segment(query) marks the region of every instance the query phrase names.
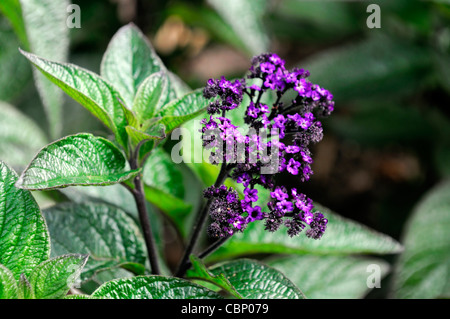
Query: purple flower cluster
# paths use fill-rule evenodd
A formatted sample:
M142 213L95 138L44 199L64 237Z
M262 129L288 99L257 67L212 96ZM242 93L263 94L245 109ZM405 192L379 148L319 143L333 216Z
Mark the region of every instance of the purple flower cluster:
M203 146L211 151L210 161L217 164L223 163L232 178L244 186L243 199L239 200L236 191L222 186L218 188L210 188L205 191L205 197L213 199L209 214L212 220L208 233L214 237L225 237L242 230L251 222L258 220L265 220L265 228L270 231L276 231L283 223L288 229L288 235L293 236L298 234L308 225L307 236L316 239L320 239L326 229L327 219L319 212L313 212L313 201L293 188L288 190L285 186L275 186L274 177L278 174L290 174L298 177L302 182L309 180L313 172L311 166L313 162L309 146L320 141L323 136L322 123L318 120L331 114L334 108L332 93L308 81L309 71L296 68L287 71L284 61L275 54L263 54L253 58L248 78L238 79L232 82L225 79L210 79L204 90L204 98L215 98L208 108L209 117L202 120ZM242 132L242 127L237 127L226 113L244 105L245 95L249 98L245 105L244 121L246 125L246 131ZM257 185L270 190L271 199L267 205L268 213L256 204L259 199ZM295 92L295 97L288 102L282 100L284 94L290 90Z

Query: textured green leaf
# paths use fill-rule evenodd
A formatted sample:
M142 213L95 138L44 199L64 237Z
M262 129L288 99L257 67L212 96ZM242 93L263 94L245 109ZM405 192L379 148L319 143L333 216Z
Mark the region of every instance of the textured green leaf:
M128 24L120 29L111 40L103 57L101 65L101 75L113 84L119 91L123 97L127 107L131 108L139 87L148 77L154 73L167 70L144 35L134 24ZM172 94L172 98L176 97Z
M32 80L32 73L28 62L18 53L17 49L20 45L19 41L10 26L7 24L5 19L0 14L0 71L0 100L7 101L11 101L20 96Z
M28 278L36 299L59 299L64 297L76 282L88 258L88 255L65 255L56 257L43 262L35 268Z
M132 218L120 209L111 205L96 203L77 204L73 203L66 203L44 210L44 215L48 224L49 230L51 236L52 256L56 256L73 253L88 254L89 259L81 275L81 280L84 281L90 278L98 271L107 268L118 266L125 263L132 262L144 265L146 260L146 253L145 244L139 228Z
M166 105L158 112L156 116L161 117L160 122L166 126L166 132L167 134L171 132L176 128L180 126L184 123L198 116L205 111L207 107L210 102L210 100L204 98L201 89L198 89L194 91L185 95L180 98L173 101Z
M16 279L14 278L14 274L7 268L4 266L0 264L0 299L18 299L20 296L20 292L17 283Z
M25 275L25 274L22 273L18 281L18 285L20 292L19 291L20 296L24 299L35 299L34 292L29 281Z
M173 277L155 276L139 276L129 279L121 279L108 282L99 287L92 295L94 297L102 297L114 299L221 299L220 295L208 289L183 279Z
M23 169L28 163L28 162L39 149L43 145L47 144L47 140L44 134L36 123L12 106L6 103L0 101L0 158L7 163L11 163L15 169Z
M292 256L277 258L267 261L267 264L275 268L283 273L294 283L311 299L356 299L363 298L370 290L367 283L373 284L369 277L374 274L373 269L380 272L380 280L388 273L390 266L384 261L379 259L348 256L316 256L312 255Z
M92 72L72 64L58 63L41 58L33 54L21 51L23 55L27 58L46 76L77 102L83 106L95 116L114 133L118 142L126 149L128 140L125 128L127 124L127 119L123 104L123 100L118 91L110 84L96 74Z
M415 47L397 40L382 36L374 36L364 41L324 52L313 56L309 60L302 61L301 67L308 69L311 73L310 80L327 89L333 94L336 101L372 96L384 96L388 94L398 94L412 91L416 87L421 84L431 66L431 60L426 51L419 47Z
M132 105L132 109L135 113L140 124L143 124L147 120L152 118L163 106L169 102L170 99L169 92L170 94L167 74L163 72L157 72L146 78L140 86L137 92Z
M446 180L429 191L414 209L404 230L402 241L405 249L398 259L394 269L393 292L394 296L401 299L410 298L416 299L450 297L450 234L448 230L450 226L450 181Z
M22 273L27 275L39 264L48 258L50 251L49 234L45 222L37 204L29 191L16 188L14 185L18 178L16 173L0 160L0 263L12 271L17 281Z
M229 262L227 262L211 267L210 270L215 275L223 274L236 289L239 294L248 299L305 299L304 295L287 277L277 270L258 261L249 259L239 259Z
M315 203L315 209L320 211L325 215L328 220L326 232L320 240L308 239L303 232L297 237L290 238L286 232L286 228L281 227L278 231L272 233L264 230L264 222L256 222L249 225L243 233L237 233L214 253L209 257L212 259L221 259L245 254L268 253L282 253L303 254L307 253L322 254L360 254L364 253L371 254L390 254L402 252L402 246L392 238L388 236L372 230L365 226L342 217Z
M106 139L101 137L96 137L87 133L81 133L63 138L44 147L35 157L19 178L17 185L22 188L36 190L49 189L74 185L108 185L122 182L138 174L139 170L129 170L127 161L122 153L113 143Z
M97 202L109 204L117 207L128 213L132 217L137 219L138 215L134 198L132 194L123 185L117 184L100 187L95 186L71 187L59 190L72 201L81 204L87 202Z
M26 49L36 54L57 61L63 62L67 60L69 49L69 29L66 24L67 14L67 8L71 1L65 0L56 1L52 0L20 0L24 23L29 47ZM34 71L36 85L46 112L49 125L50 135L54 138L59 137L62 129L62 108L64 100L63 93L44 76L35 70Z
M264 23L262 19L267 4L267 0L230 0L226 1L216 0L209 0L207 1L230 26L246 46L248 53L252 55L260 54L267 51L269 46L269 40L265 30Z
M212 283L217 286L226 291L239 300L243 298L231 284L227 278L221 273L217 275L213 275L206 267L201 260L193 255L191 255L190 258L192 264L192 268L187 271L186 277L192 279L199 279L208 282Z

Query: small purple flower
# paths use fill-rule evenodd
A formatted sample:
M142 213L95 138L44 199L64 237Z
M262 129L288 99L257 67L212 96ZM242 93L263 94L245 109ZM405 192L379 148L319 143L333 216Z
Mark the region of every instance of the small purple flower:
M276 187L276 189L272 192L270 193L272 198L274 198L278 200L278 201L282 201L288 198L289 196L288 194L283 191L280 187Z
M293 206L292 202L285 200L281 200L283 201L277 202L276 206L280 212L282 212L284 214L288 212L292 212L294 207Z
M258 190L256 189L245 188L244 191L244 200L248 202L254 202L258 201Z
M248 187L250 183L251 179L250 175L248 173L244 173L240 175L239 176L236 180L237 183L239 183L243 184L244 187Z
M261 208L260 206L256 206L252 208L252 209L247 217L246 221L248 222L252 222L258 220L262 220L264 216L261 210Z
M274 72L276 67L272 63L266 62L262 63L261 62L260 68L261 66L261 70L263 73L272 74Z
M290 145L288 146L287 146L285 150L286 152L287 153L294 154L299 152L300 151L300 147L299 147L295 145Z
M298 175L301 164L292 158L291 158L288 163L287 166L287 171L293 175Z
M230 192L226 197L226 198L228 202L229 203L233 203L237 201L238 197L236 193L232 192Z
M306 224L310 225L313 220L313 213L309 211L307 211L303 213L303 215L302 219Z
M255 107L255 106L252 101L249 106L247 110L247 114L248 116L253 118L257 118L260 111L259 109Z

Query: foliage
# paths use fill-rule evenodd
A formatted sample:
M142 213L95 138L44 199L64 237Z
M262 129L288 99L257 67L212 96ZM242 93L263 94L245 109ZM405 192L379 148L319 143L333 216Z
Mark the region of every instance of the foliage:
M450 6L443 1L380 1L382 29L368 29L366 3L347 2L271 1L155 1L134 12L134 19L126 19L113 4L99 1L73 1L82 8L82 29L70 29L66 26L68 1L2 0L0 8L0 299L214 299L395 298L448 298L450 293L450 266L448 226L450 211L449 163L450 41ZM210 118L206 111L210 102L202 92L207 79L221 76L240 77L251 64L247 60L268 50L286 56L287 64L310 70L312 81L332 92L336 105L332 118L323 121L325 139L311 150L316 159L311 181L303 183L291 176L277 177L277 184L296 187L315 200L314 207L325 215L329 223L323 238L315 240L302 236L290 238L283 232L268 233L258 221L230 237L214 242L201 231L198 243L204 250L193 250L186 261L187 272L179 277L180 250L199 221L195 218L205 205L201 192L223 178L220 168L203 160L192 163L194 151L200 144L194 119ZM383 290L373 289L368 280L371 269L378 269ZM223 182L243 199L247 190L230 178ZM245 125L243 110L232 110L229 115L237 125ZM259 207L271 200L270 192L258 187ZM175 142L172 133L180 128L191 135ZM144 12L160 12L157 21L147 22ZM189 163L174 162L174 150L183 147L181 158ZM163 33L168 29L179 37L173 42ZM282 100L276 95L267 98L267 104ZM232 59L222 71L223 56ZM97 20L108 22L99 27ZM294 97L285 95L284 102Z

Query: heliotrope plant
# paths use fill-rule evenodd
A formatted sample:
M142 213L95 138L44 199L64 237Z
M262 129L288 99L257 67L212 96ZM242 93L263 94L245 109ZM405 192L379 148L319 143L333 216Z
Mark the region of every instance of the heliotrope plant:
M166 68L140 30L131 24L121 28L111 41L103 57L99 75L73 64L51 61L28 52L20 51L45 76L90 112L110 130L111 136L98 136L88 133L79 133L61 138L43 147L19 176L0 161L0 298L63 298L79 276L82 283L94 283L87 295L73 298L223 298L219 290L234 298L304 298L303 293L281 272L259 261L248 259L240 259L206 267L204 259L231 238L249 231L254 224L263 223L265 231L273 234L284 224L290 237L304 233L308 240L321 239L332 219L366 239L369 244L359 247L351 240L344 241L341 248L342 253L394 251L399 248L391 241L366 231L331 214L324 215L300 189L279 184L277 177L286 175L301 182L309 180L312 174L312 157L310 146L322 140L323 132L320 119L329 115L335 107L331 93L308 80L309 72L302 69L286 69L284 60L272 53L255 56L247 77L231 81L224 78L209 80L204 88L192 91ZM181 232L191 207L178 198L177 184L181 184L182 175L178 172L166 180L165 171L174 172L174 164L163 145L175 129L203 115L207 117L201 121L201 137L204 148L210 151L210 162L220 166L215 182L204 189L202 203L188 235ZM180 261L170 270L162 257L162 243L157 239L159 219L148 210L148 201L161 209L163 217L179 229L181 239L190 235ZM49 191L68 196L68 201L56 204L45 210L42 216L29 191ZM76 197L65 189L70 186L106 186L115 184L124 186L95 193L96 202L87 196ZM206 232L214 241L198 254L195 249ZM45 283L42 274L55 280ZM293 242L303 240L300 236L288 239ZM323 251L336 249L330 243ZM218 288L198 284L205 281ZM234 182L233 186L225 185L225 180ZM114 201L108 201L105 197L114 197Z
M208 200L199 219L199 225L203 224L208 213L211 221L207 230L209 236L220 239L214 247L217 247L236 232L242 232L249 223L264 219L266 231L274 232L283 224L288 228L287 233L292 237L298 234L308 225L306 236L319 240L325 232L328 221L320 211L313 212L313 201L295 188L291 188L275 183L276 176L283 173L292 175L302 181L307 181L313 173L311 166L313 162L309 146L320 141L323 136L322 124L319 119L330 115L334 108L333 96L329 91L308 81L309 71L302 69L286 69L284 60L274 53L266 53L253 58L247 77L229 81L224 77L209 80L203 91L204 98L214 99L207 107L208 117L201 121L203 126L201 130L204 147L211 150L210 162L222 166L216 184L204 190L204 197ZM256 205L259 199L257 184L270 191L271 200L267 204L267 213L260 205ZM227 113L238 108L245 108L244 119L245 127L239 127ZM243 198L239 200L239 194L234 188L221 185L227 177L231 177L234 181L243 186ZM196 239L202 226L198 226L184 257L186 261ZM291 90L295 91L295 97L288 103L282 101L283 96ZM275 96L274 104L268 105L263 103L265 94ZM180 266L179 275L183 274L183 266ZM249 98L244 102L244 94Z

